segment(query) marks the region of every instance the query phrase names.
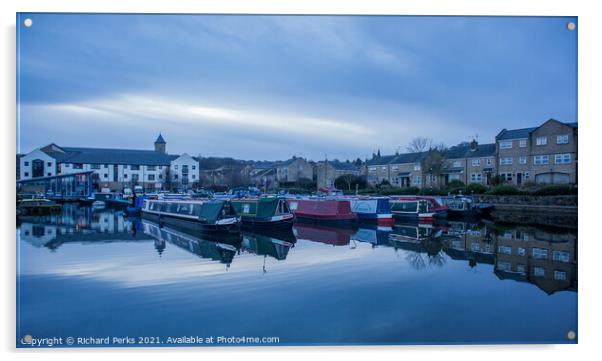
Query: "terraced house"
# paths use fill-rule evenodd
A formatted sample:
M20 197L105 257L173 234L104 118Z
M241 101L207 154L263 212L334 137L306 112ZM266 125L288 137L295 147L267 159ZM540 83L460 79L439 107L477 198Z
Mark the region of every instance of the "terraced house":
M148 190L157 190L161 189L178 190L191 188L199 179L199 165L197 160L187 154L173 155L166 153L166 141L160 134L154 144L154 150L112 149L100 148L66 147L60 146L53 143L34 150L20 157L19 162L20 180L54 177L60 175L90 172L95 189L106 188L116 190L139 185Z
M351 175L360 176L360 170L357 166L350 162L343 162L336 160L326 160L328 161L319 162L316 167L317 187L319 188L334 187L335 180L339 177L343 175Z
M550 119L537 127L510 130L504 129L496 136L496 147L498 172L501 177L512 184L520 185L526 182L577 184L577 131L578 127L577 123L563 123L554 119Z
M461 181L466 184L473 183L490 184L495 173L495 144L479 144L474 141L470 143L464 143L443 151L433 149L429 151L381 156L376 155L366 163L366 173L367 181L373 185L386 181L396 187L437 187L446 185L455 180Z

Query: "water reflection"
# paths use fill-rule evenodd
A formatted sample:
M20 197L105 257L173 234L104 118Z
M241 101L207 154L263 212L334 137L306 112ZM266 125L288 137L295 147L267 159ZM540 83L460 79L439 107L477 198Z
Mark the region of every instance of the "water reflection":
M480 223L446 222L439 224L396 224L390 227L364 225L342 228L299 223L289 232L263 232L245 231L236 236L216 238L133 218L124 218L122 213L109 210L97 211L66 205L61 214L41 217L22 217L18 219L19 254L19 330L49 337L59 335L68 336L83 332L92 335L110 335L117 329L129 334L170 336L181 333L210 336L226 334L277 335L289 344L310 343L357 343L502 342L565 342L566 330L576 329L577 234L572 230ZM365 307L375 300L386 300L375 307ZM256 312L247 312L250 303Z
M439 224L407 224L397 223L392 227L361 225L357 227L334 227L298 222L291 231L258 232L246 231L239 235L216 238L170 227L161 227L157 224L135 218L127 219L121 213L110 210L98 210L66 204L61 213L43 216L20 217L17 222L22 240L36 247L45 247L55 252L66 243L104 243L146 241L152 240L157 253L160 257L170 244L204 259L219 262L229 267L238 255L249 254L284 261L298 240L337 246L349 246L353 251L357 246L357 242L370 244L372 248L387 247L396 252L403 252L403 256L412 268L420 270L430 267L443 267L450 261L465 261L470 268L476 268L479 264L492 265L494 274L501 280L512 280L533 284L548 294L562 290L577 291L577 232L565 229L547 229L525 226L499 225L491 223L468 223L451 221Z

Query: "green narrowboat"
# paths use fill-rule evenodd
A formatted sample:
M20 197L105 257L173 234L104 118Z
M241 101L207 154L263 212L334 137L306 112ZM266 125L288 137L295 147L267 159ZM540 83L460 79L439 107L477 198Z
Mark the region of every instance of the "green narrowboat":
M217 232L238 233L240 229L240 218L238 217L228 201L220 200L157 200L145 199L142 208L142 217L160 224L164 223L194 231L207 232Z
M294 220L294 216L290 210L287 200L281 197L261 197L259 198L250 198L232 199L231 202L232 207L241 218L243 226L259 227L264 228L291 228Z

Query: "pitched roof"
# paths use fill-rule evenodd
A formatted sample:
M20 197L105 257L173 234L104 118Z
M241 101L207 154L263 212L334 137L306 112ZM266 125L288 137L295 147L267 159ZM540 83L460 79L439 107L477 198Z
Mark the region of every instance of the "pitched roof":
M387 155L385 156L378 156L374 158L367 161L367 165L369 166L378 165L385 165L390 163L396 156L397 155Z
M487 157L494 156L496 148L494 142L489 144L477 144L476 148L473 151L470 144L463 144L451 147L444 152L444 158L447 159L472 158L483 157Z
M155 142L153 143L158 144L166 144L166 142L160 133L159 135Z
M341 170L355 171L359 171L359 168L352 163L350 162L343 162L336 160L331 160L333 161L328 161L328 165L332 166L334 169Z
M179 157L178 155L171 155L149 150L114 149L110 148L92 148L70 147L60 147L61 151L56 151L47 149L43 149L44 152L58 161L64 163L112 164L125 164L148 165L169 165L171 161Z
M425 157L428 152L416 152L414 153L407 153L391 155L384 156L378 157L368 160L367 165L370 166L374 166L392 164L398 164L415 163L421 161Z
M563 123L558 121L554 119L549 119L549 120L536 127L525 128L519 129L515 129L507 130L509 129L504 129L496 136L496 140L515 139L519 139L528 138L531 133L543 125L550 121L558 122L564 124L573 128L578 128L578 122Z

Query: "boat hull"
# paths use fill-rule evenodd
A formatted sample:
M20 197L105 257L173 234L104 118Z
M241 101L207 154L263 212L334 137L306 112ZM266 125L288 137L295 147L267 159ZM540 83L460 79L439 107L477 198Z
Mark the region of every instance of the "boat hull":
M291 214L292 215L275 216L268 219L257 219L253 217L241 217L242 226L246 228L269 229L288 229L292 228L294 221L295 217Z
M156 214L142 211L142 218L143 218L161 225L166 224L187 230L206 233L223 233L227 234L238 233L240 232L240 222L232 224L208 224L193 220L170 215L164 214Z

